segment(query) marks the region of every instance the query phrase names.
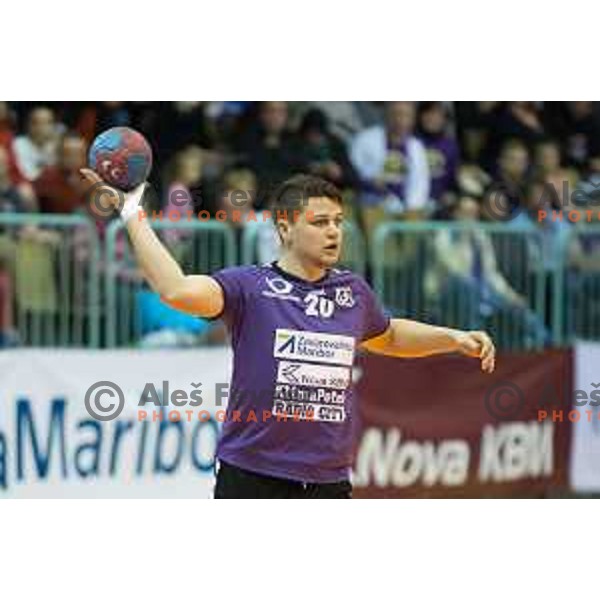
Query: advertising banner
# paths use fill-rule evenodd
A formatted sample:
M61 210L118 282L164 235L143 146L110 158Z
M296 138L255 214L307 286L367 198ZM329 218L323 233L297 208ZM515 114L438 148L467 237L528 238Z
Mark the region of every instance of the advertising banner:
M573 490L583 493L600 493L600 374L599 370L600 360L600 344L592 342L577 342L575 349L575 391L572 402L573 425L570 470L570 485Z
M230 354L225 348L188 350L150 351L21 350L0 353L0 497L173 497L206 498L211 497L214 478L214 456L219 425L216 415L226 404L226 386L230 373ZM171 422L169 415L175 409L179 414L179 420ZM147 400L143 406L138 406L142 396Z
M479 371L477 362L458 356L444 356L421 359L398 359L370 356L363 357L358 387L361 404L361 418L354 477L355 497L499 497L517 495L542 495L552 488L565 486L570 423L567 418L552 420L552 410L560 410L567 400L567 390L572 388L571 355L569 351L549 351L542 354L499 355L495 374L487 375Z

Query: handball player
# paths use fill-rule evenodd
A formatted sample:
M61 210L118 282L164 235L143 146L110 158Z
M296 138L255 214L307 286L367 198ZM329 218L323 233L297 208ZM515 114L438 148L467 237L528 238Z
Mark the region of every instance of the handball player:
M270 265L229 267L212 274L185 275L146 220L138 218L145 184L125 195L125 203L118 201L119 192L113 190L114 205L125 223L139 265L151 287L172 307L208 319L223 318L230 332L234 358L228 406L217 449L216 498L351 498L352 489L350 480L353 440L352 421L356 411L351 372L358 349L393 357L418 357L457 352L480 360L481 369L489 374L495 367L495 347L486 332L456 330L387 316L367 282L350 271L335 268L342 249L343 204L341 194L333 184L311 175L296 175L282 184L275 193L271 210L281 242L281 257ZM82 175L94 187L103 183L96 172L83 168ZM245 416L252 411L258 418L248 421ZM231 419L234 409L242 419Z

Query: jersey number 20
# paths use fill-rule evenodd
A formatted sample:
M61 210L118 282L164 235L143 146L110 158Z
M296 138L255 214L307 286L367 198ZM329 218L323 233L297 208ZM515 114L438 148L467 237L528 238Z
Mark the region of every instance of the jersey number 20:
M307 305L305 312L306 315L311 316L327 318L332 316L334 309L334 302L327 298L315 295L307 295L304 300Z

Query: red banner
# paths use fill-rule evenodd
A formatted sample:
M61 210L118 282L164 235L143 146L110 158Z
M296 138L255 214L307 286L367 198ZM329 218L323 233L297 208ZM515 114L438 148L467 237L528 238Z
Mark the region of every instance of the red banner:
M354 481L356 497L478 497L541 496L550 490L566 487L570 424L567 419L557 422L541 419L541 408L569 407L569 395L560 391L573 390L572 355L570 351L553 350L537 354L499 355L494 375L482 374L476 361L458 356L444 356L421 359L395 359L369 355L363 357L359 364L361 374L357 388L360 399L360 434L357 441Z

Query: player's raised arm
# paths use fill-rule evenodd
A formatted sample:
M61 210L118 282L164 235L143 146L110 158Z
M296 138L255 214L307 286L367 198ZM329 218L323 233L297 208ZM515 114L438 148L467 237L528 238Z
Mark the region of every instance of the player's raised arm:
M371 352L389 356L404 357L422 357L437 354L456 352L481 360L481 367L484 372L491 373L495 367L495 348L493 342L485 332L479 331L463 331L442 327L435 326L406 319L392 319L388 328L383 334L363 342L362 347Z
M178 264L156 235L146 220L137 218L146 183L124 195L124 204L121 199L123 194L103 183L101 178L91 169L82 169L81 174L91 186L106 185L107 191L104 196L116 209L121 206L121 217L125 223L133 247L137 262L150 286L170 305L186 312L208 318L216 316L222 312L224 300L222 288L212 277L205 275L185 275Z

